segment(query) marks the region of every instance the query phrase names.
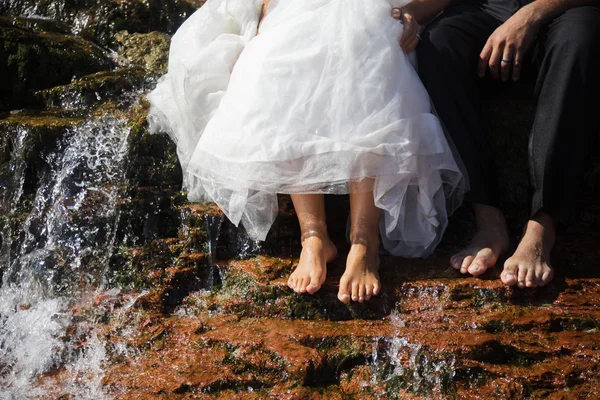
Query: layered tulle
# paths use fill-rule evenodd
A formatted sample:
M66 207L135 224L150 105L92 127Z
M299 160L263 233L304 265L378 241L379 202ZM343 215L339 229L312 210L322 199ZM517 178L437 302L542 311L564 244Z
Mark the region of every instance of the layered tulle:
M402 25L391 18L391 3L385 0L273 0L269 14L262 22L259 35L255 37L262 1L208 1L173 37L168 73L149 97L152 104L151 119L152 124L168 131L176 142L185 177L184 184L192 201L215 201L233 223L242 223L252 238L264 239L277 214L277 193L321 193L344 194L350 191L349 182L373 178L374 203L384 211L381 225L383 244L392 254L415 257L429 254L437 245L446 226L448 215L461 201L465 183L438 120L431 112L428 96L415 71L396 41L402 32Z

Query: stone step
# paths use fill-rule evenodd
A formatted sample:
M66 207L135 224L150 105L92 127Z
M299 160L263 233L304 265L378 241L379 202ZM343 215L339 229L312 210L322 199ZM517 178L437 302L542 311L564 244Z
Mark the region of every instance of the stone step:
M131 92L135 89L142 89L143 85L147 80L146 73L144 69L137 67L130 68L121 68L116 70L99 72L74 79L71 83L39 91L35 94L40 103L49 108L59 108L63 110L74 110L98 106L109 101L117 100L125 93Z
M471 398L520 398L564 391L575 397L593 393L593 385L600 383L599 331L596 326L600 316L597 305L589 308L585 323L557 322L567 312L574 322L585 313L573 314L562 305L570 290L577 290L582 281L567 281L567 290L551 304L534 307L520 307L508 301L485 307L479 312L458 307L410 313L394 311L385 319L336 321L291 319L274 316L246 317L241 313L230 314L224 309L207 309L200 305L198 293L188 296L180 306L166 314L147 302L147 295L137 299L136 306L118 311L120 318L111 320L99 318L98 333L110 343L126 346L139 355L128 359L113 353L105 378L106 385L130 396L149 398L164 396L171 398L227 398L235 393L244 398L312 398L318 393L329 398ZM516 329L491 329L483 321L503 318L514 321ZM114 299L99 299L94 309L115 313L119 306L102 306L103 301L114 304ZM596 299L600 280L586 283L590 288L589 299ZM133 295L122 295L117 304L128 304ZM69 373L66 369L50 379L66 379ZM256 301L251 294L243 298L247 302ZM187 281L183 273L176 280Z

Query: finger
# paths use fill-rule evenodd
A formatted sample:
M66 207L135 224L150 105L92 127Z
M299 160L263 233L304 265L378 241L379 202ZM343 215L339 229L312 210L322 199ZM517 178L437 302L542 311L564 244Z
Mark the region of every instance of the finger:
M485 76L485 72L487 68L490 57L492 53L492 45L489 39L488 39L481 53L480 52L478 67L478 75L481 79Z
M412 52L415 50L419 43L419 38L415 36L410 42L405 43L402 47L405 53L407 54Z
M519 80L521 75L522 61L522 56L521 52L517 49L514 57L512 69L513 73L512 74L512 78L515 82Z
M419 33L420 27L413 19L410 24L409 35L410 35L407 41L414 40L417 36Z
M489 59L488 64L490 71L490 73L493 79L500 79L500 63L502 56L504 50L503 45L497 45L493 47L492 52Z
M504 49L500 65L501 71L501 77L503 81L507 81L510 77L514 59L514 52L515 54L514 46L510 45L504 46Z
M415 35L415 28L413 23L412 22L412 18L407 16L403 15L401 20L404 26L403 31L403 32L400 43L402 45L408 40Z
M392 11L392 17L397 20L400 20L401 16L401 9L399 8L393 8Z

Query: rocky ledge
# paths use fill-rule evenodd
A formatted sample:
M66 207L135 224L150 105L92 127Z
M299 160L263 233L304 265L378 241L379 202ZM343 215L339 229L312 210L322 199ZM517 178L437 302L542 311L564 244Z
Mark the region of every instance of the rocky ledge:
M71 302L72 325L61 340L74 343L72 353L85 353L93 341L101 344L102 368L83 372L61 363L32 378L35 386L45 390L37 398L78 398L65 392L65 387L99 377L101 395L124 399L173 399L208 398L257 399L514 398L596 398L600 381L600 210L600 155L596 150L583 184L579 212L572 227L561 233L554 260L557 276L547 288L522 290L505 287L498 281L499 267L478 278L465 277L448 267L448 255L467 242L474 229L468 209L459 209L436 256L422 261L383 257L381 269L383 293L366 304L343 305L336 299L337 283L343 271L347 199L335 196L327 201L332 236L341 250L340 258L330 266L326 283L317 295L296 295L284 284L299 255L298 226L288 197L281 196L279 217L265 244L249 241L242 230L230 225L213 204L189 204L181 190L181 173L173 144L166 135L150 135L145 119L148 106L142 94L166 67L169 32L200 2L154 1L64 2L62 8L51 8L59 3L11 1L12 18L0 18L0 60L6 70L0 120L0 226L3 230L0 247L10 253L22 239L17 234L32 206L38 186L48 172L49 154L88 119L108 114L122 122L127 131L127 163L115 206L118 212L112 254L98 288ZM517 86L485 102L505 196L502 200L510 216L515 240L518 236L528 190L525 151L533 101L527 86ZM91 198L82 208L65 211L64 220L78 221L94 215L97 199ZM100 26L90 18L86 30L73 30L80 15L106 16L113 25ZM65 15L62 24L47 18L42 21L22 17L33 6L43 16ZM5 212L18 187L19 204ZM108 43L118 47L118 57L102 48ZM0 379L10 373L0 361ZM35 110L10 111L19 106ZM115 35L118 26L129 31Z

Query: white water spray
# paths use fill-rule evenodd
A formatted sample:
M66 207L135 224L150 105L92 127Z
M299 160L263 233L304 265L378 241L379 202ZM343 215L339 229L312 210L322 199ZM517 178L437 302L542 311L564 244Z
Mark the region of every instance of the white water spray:
M10 237L14 239L3 246L2 259L3 281L0 290L0 399L23 399L43 395L39 377L52 370L69 369L74 377L70 385L64 389L64 393L78 398L102 399L107 397L101 386L102 364L107 352L93 329L92 321L75 321L71 309L84 294L102 287L102 281L114 244L118 220L117 203L120 189L123 184L129 130L124 121L111 117L93 118L70 131L60 142L56 151L48 156L49 172L42 180L36 193L32 210L22 224L19 232L3 232L3 243ZM22 191L22 174L18 174L15 184ZM13 152L16 156L20 150L17 146ZM74 331L78 335L70 335L68 331Z

